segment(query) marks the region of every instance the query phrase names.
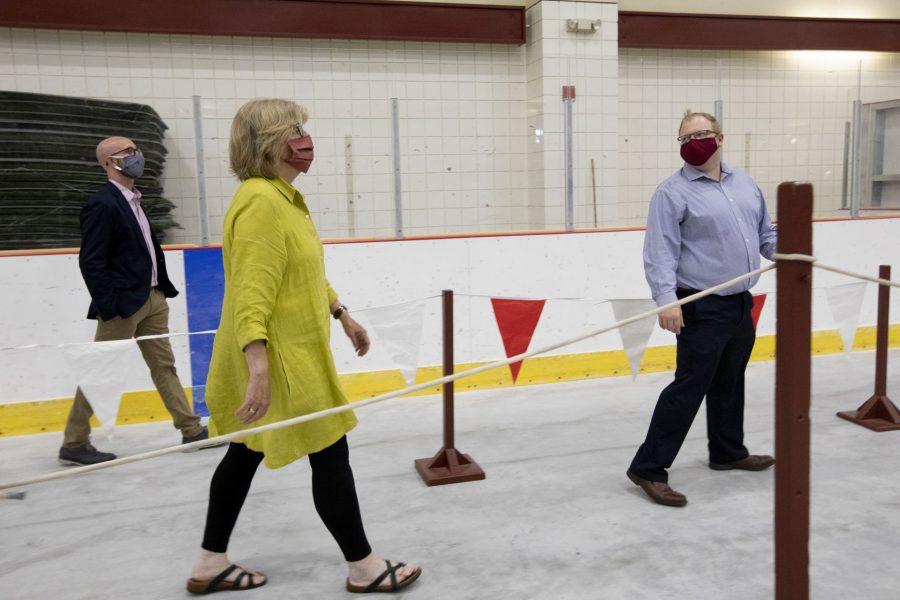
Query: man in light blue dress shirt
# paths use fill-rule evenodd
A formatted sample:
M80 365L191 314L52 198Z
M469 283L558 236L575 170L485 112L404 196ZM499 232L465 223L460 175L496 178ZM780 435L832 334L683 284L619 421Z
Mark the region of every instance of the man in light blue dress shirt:
M771 223L762 191L746 173L721 161L723 137L720 123L711 114L686 111L678 135L684 166L659 185L651 201L643 253L646 278L658 307L752 271L760 266L760 255L770 258L776 250L776 227ZM743 443L744 373L756 338L751 316L752 296L748 290L757 282L758 276L684 306L671 308L659 314L659 326L677 335L677 362L674 381L661 392L644 443L640 446L628 470L628 478L643 489L654 502L669 506L685 506L688 498L669 487L667 469L671 466L706 396L709 467L715 470L738 469L760 471L775 464L772 456L750 455Z

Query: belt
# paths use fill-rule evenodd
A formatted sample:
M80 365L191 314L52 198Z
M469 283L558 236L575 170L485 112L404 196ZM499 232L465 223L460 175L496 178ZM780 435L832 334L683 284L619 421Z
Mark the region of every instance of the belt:
M678 287L676 290L676 296L679 300L691 295L699 293L701 291L696 289ZM736 298L740 297L744 294L749 293L746 291L742 291L734 294L722 295L716 294L712 294L715 296L721 298Z

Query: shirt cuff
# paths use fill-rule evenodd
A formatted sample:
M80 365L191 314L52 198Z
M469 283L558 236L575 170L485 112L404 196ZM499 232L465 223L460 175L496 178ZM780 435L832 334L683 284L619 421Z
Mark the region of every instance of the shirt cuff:
M236 332L236 336L239 349L242 351L252 342L256 340L263 340L267 342L268 338L266 330L261 324L253 324L241 328Z
M336 291L328 284L327 290L327 294L328 306L330 307L339 297Z
M678 299L674 290L670 292L665 292L654 298L655 304L659 307L676 302Z

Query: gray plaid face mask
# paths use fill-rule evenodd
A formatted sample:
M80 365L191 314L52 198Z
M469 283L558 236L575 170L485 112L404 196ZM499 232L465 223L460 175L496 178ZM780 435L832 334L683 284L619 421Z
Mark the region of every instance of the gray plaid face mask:
M145 161L143 154L139 153L133 155L124 157L122 160L122 166L116 166L115 168L130 178L136 178L141 177L144 171Z

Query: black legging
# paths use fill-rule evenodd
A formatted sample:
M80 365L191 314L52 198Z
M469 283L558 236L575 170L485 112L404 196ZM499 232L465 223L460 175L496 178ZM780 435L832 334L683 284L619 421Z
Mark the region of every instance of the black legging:
M372 553L362 523L352 471L349 462L349 449L345 435L331 446L309 456L312 473L312 490L315 507L320 517L338 544L347 562L360 560ZM250 450L243 444L232 442L211 479L208 512L202 547L210 552L226 552L229 540L256 471L265 454Z

